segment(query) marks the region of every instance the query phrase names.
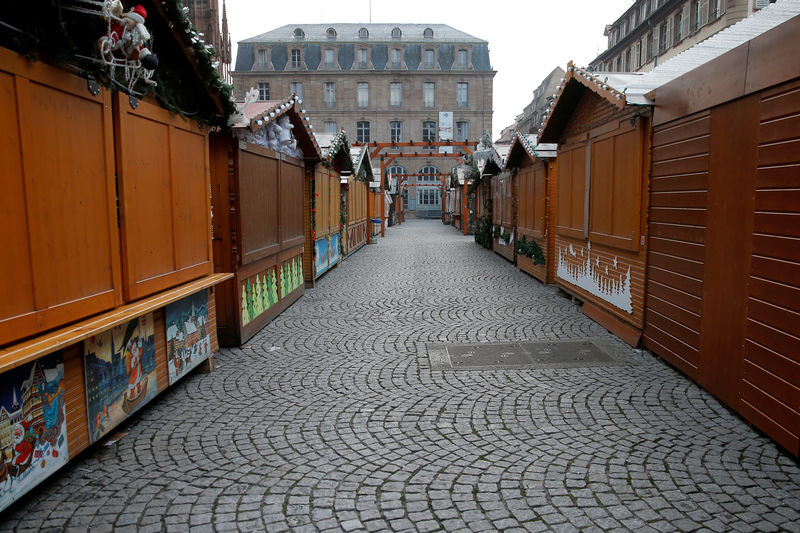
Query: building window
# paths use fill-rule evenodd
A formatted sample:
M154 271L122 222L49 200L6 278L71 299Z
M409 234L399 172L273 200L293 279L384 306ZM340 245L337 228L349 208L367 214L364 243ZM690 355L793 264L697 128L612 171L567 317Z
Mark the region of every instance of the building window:
M464 141L468 140L469 136L469 122L465 121L456 121L456 141Z
M653 56L653 34L651 31L646 37L646 61L649 61Z
M326 37L329 39L335 39L337 35L336 31L335 29L331 27L326 30Z
M402 86L400 82L390 82L390 106L402 106Z
M425 82L423 85L423 107L435 107L435 82Z
M431 141L432 142L436 141L436 121L423 121L422 126L422 141L425 142Z
M464 82L458 82L456 89L456 107L468 107L468 84Z
M394 39L399 39L402 37L402 33L400 29L396 27L392 29L391 33L391 37Z
M391 52L391 67L394 68L400 68L401 64L401 53L400 49L392 49Z
M632 61L632 49L628 48L625 55L625 65L624 69L627 73L628 72L633 70Z
M303 97L303 84L300 82L291 82L290 85L290 93L295 94L300 98L302 99Z
M356 126L357 134L357 142L366 143L370 142L370 125L369 121L357 121L357 128Z
M434 51L431 49L426 49L424 52L424 67L430 69L434 68Z
M367 29L368 28L363 27L361 29L360 27L358 34L359 38L365 39L369 37L369 33Z
M683 11L679 10L675 17L675 43L681 41L684 36L682 35L683 15Z
M401 142L402 136L402 121L390 121L390 142Z
M301 64L301 53L299 49L292 49L291 52L291 67L294 68L300 68Z
M265 101L270 99L270 90L269 83L263 82L259 82L258 85L259 101Z
M357 62L359 68L368 68L368 51L365 49L359 49L357 52Z
M710 0L709 5L711 14L710 19L711 20L718 18L722 13L721 11L720 0Z
M698 32L700 25L700 19L699 0L693 0L691 10L691 15L692 19L691 22L692 32Z
M337 125L335 121L325 121L323 125L323 132L326 134L333 134L337 133Z
M366 82L357 82L357 107L368 107L369 103L369 94L368 96L369 88L369 84Z
M468 52L464 49L460 49L457 53L457 60L458 68L463 69L468 69Z
M296 28L293 33L294 37L297 38L301 39L305 37L304 31L300 28Z
M267 66L268 62L268 53L267 49L262 49L258 50L258 58L257 62L258 66L262 68Z
M438 176L434 175L440 173L438 168L434 166L430 165L426 165L419 170L418 174L420 174L419 181L432 182L438 181Z
M336 104L336 82L324 82L324 105L327 107L334 107Z
M432 39L434 35L434 33L432 29L430 28L426 28L423 33L424 38L428 39Z
M663 23L659 28L659 52L664 52L667 48L668 23Z
M329 68L333 68L334 64L334 50L332 49L325 49L324 52L324 63L325 67Z

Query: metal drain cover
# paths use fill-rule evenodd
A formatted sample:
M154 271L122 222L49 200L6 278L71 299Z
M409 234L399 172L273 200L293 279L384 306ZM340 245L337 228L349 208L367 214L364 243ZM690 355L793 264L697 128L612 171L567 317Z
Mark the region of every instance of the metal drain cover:
M503 343L451 344L440 344L428 345L428 352L432 370L442 370L455 369L474 370L500 368L568 368L632 364L625 358L617 355L613 355L597 346L592 340L576 341L525 342Z

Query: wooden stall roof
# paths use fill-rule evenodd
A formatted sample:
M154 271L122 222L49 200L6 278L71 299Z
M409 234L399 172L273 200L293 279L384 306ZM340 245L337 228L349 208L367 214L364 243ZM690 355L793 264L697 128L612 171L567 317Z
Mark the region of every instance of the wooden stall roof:
M321 149L323 165L333 167L339 172L354 173L354 164L351 155L351 146L347 138L345 130L342 129L335 134L315 134L316 139Z
M512 138L512 142L508 149L508 154L502 169L506 170L510 167L514 167L519 165L523 154L527 154L530 159L554 159L557 154L557 143L538 143L538 135L521 133L518 129Z
M779 0L681 53L646 73L616 73L604 72L596 73L575 66L571 61L568 65L567 72L556 92L539 131L539 140L543 142L556 142L584 91L591 90L621 109L627 105L654 105L658 88L711 61L800 14L800 0ZM736 64L731 69L740 69L744 65Z
M369 154L369 148L365 145L351 146L350 154L353 164L353 175L358 176L363 168L363 176L369 181L373 181L374 171Z
M312 126L306 114L305 110L301 108L302 101L297 95L293 95L285 100L273 100L237 103L237 113L230 118L229 125L233 128L248 128L251 132L255 132L278 120L282 116L287 115L294 127L292 132L300 147L306 160L318 161L322 159L322 151L312 130Z
M116 69L116 79L112 79L107 65L100 61L97 49L97 41L102 24L102 2L90 1L59 0L45 3L21 2L8 6L3 15L3 29L0 33L0 45L24 55L57 65L66 70L77 70L82 76L113 89L121 89L137 98L150 94L165 108L203 123L222 124L225 117L236 111L231 97L232 87L224 82L214 67L216 52L202 40L201 36L193 26L186 10L178 0L137 0L147 13L145 24L152 38L153 53L157 55L160 64L151 72L156 85L150 85L141 80L129 88L121 78L122 66Z
M499 145L491 142L486 133L483 139L482 138L472 155L478 170L481 175L487 173L492 174L496 174L504 168L506 157L510 148L508 145Z

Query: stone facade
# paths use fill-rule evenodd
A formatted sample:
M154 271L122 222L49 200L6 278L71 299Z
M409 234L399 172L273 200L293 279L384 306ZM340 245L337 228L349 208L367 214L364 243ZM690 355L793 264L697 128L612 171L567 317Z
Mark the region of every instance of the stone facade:
M262 99L280 99L298 93L316 132L332 133L344 128L350 141L407 141L440 140L439 112L450 112L453 119L453 140L478 140L483 130L492 131L493 71L489 59L488 42L441 24L311 24L307 25L288 25L240 42L233 76L236 98L241 100L250 88L260 89ZM432 157L399 159L393 162L411 174L431 166L448 173L456 161L451 158ZM414 195L405 207L415 210ZM380 161L372 160L375 167L380 169Z
M594 72L621 72L648 71L661 63L733 24L776 0L637 0L617 21L606 27L605 34L608 38L608 49L588 64Z

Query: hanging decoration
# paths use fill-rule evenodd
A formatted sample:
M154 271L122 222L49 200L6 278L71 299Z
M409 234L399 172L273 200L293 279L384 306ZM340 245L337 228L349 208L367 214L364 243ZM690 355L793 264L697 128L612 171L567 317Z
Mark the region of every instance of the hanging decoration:
M115 70L119 68L123 70L128 91L132 91L139 79L152 86L158 85L152 78L153 72L158 66L158 58L148 47L151 37L145 23L147 15L145 8L140 4L133 7L124 14L121 0L103 0L102 5L102 14L105 19L107 28L106 34L97 41L101 60L108 66L111 79L115 79Z

